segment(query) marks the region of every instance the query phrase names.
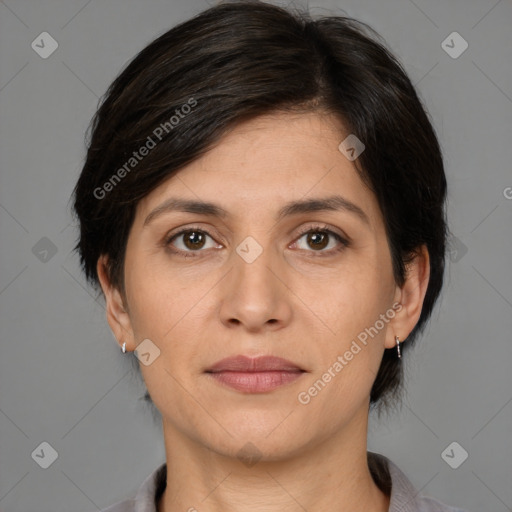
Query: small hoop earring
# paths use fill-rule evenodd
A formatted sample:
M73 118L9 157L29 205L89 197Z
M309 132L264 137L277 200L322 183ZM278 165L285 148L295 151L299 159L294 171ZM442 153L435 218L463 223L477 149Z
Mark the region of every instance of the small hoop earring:
M123 354L126 353L126 342L123 342L123 344L121 348Z
M400 345L400 341L398 336L395 336L395 340L397 349L397 353L398 359L401 359L401 352Z

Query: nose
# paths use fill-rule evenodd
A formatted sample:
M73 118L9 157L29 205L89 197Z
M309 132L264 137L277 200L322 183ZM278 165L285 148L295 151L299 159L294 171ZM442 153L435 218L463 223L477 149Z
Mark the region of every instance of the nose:
M262 253L252 262L247 261L237 253L233 253L233 267L226 277L222 282L220 315L222 323L229 328L240 328L252 333L277 330L289 324L292 316L291 292L286 283L283 260L269 249L263 249Z

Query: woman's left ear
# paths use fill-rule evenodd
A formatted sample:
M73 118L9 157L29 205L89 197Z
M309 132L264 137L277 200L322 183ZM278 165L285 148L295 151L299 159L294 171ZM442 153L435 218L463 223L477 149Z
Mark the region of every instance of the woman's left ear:
M428 250L424 244L416 252L414 257L406 266L406 272L405 281L402 287L397 286L395 297L395 301L401 305L400 309L396 309L397 312L387 333L385 344L386 348L395 348L396 344L395 335L401 342L405 340L414 328L420 317L424 300L428 286L430 275L430 260Z

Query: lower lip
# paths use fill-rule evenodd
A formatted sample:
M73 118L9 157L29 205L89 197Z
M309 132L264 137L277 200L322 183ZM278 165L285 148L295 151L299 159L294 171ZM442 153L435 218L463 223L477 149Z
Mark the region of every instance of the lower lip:
M284 385L292 382L298 379L304 372L277 371L257 372L245 372L223 371L222 372L209 373L214 379L223 384L239 391L249 393L261 393L274 390Z

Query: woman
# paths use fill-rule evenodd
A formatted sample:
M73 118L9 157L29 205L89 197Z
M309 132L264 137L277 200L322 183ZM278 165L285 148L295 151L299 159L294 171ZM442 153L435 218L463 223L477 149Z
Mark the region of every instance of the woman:
M111 512L339 510L362 511L455 511L416 492L403 473L386 457L366 452L369 407L390 405L397 398L402 380L402 358L427 322L442 286L445 248L445 178L441 153L433 128L404 70L363 24L341 17L314 19L263 3L243 1L215 6L162 35L143 50L114 81L94 119L87 158L73 196L81 233L77 245L86 277L104 292L108 322L123 352L135 352L151 400L161 414L167 461L144 482L135 498L106 509Z

